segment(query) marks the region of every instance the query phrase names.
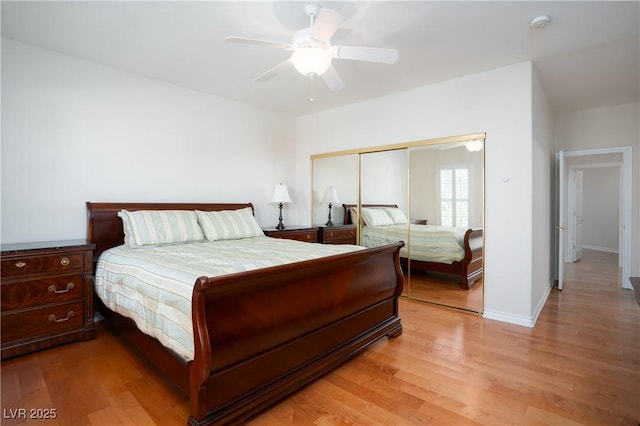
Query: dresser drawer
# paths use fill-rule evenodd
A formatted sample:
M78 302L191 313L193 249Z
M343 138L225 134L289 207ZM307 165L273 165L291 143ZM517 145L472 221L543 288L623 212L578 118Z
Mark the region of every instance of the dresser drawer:
M17 340L29 338L42 335L50 335L68 330L79 329L83 326L83 302L77 302L60 305L50 306L32 310L14 312L9 314L3 314L1 320L1 340L3 344Z
M314 243L318 242L318 227L290 227L283 230L278 230L268 229L264 231L265 235L271 237L276 238L296 240L306 242L310 242Z
M356 233L355 229L329 230L325 228L323 231L323 243L336 243L355 244L356 238Z
M1 273L2 277L14 277L45 272L49 273L56 272L78 270L84 268L84 253L71 253L69 254L56 254L33 257L17 257L10 259L1 261Z
M1 289L1 308L3 312L10 310L23 308L40 305L65 302L76 299L82 299L84 295L84 273L48 278L37 280L25 281L16 283L2 284Z
M356 244L357 234L357 230L355 225L340 225L336 226L326 226L320 228L321 234L321 242L327 244Z
M317 242L317 231L308 231L304 232L298 231L300 232L293 232L286 235L286 237L281 237L284 238L291 239L300 241L309 242Z

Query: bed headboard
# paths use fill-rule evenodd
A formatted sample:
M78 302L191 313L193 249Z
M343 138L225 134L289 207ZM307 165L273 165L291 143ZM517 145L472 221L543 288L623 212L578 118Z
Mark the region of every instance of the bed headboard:
M344 216L344 223L345 225L354 223L351 213L353 208L357 208L357 204L343 204ZM396 204L362 204L361 207L364 208L396 208L399 206Z
M87 202L88 224L87 241L97 244L94 253L94 260L96 260L101 253L106 250L124 243L124 235L122 221L117 215L120 210L127 210L131 211L142 210L196 210L209 211L232 210L250 207L254 211L252 203L101 203Z

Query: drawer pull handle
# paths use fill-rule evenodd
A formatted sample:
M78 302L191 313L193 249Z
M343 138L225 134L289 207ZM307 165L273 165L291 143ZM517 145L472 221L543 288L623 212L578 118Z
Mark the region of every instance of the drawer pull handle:
M72 282L68 282L70 283L67 283L66 289L61 290L57 290L55 286L56 285L50 285L47 290L56 294L61 294L69 292L70 290L74 288L74 283Z
M70 261L68 257L64 257L60 260L60 264L63 266L68 266L70 263Z
M15 263L15 266L20 269L21 269L27 265L27 263L23 261L19 261Z
M48 319L50 322L54 322L59 323L67 321L72 317L75 315L74 311L69 311L67 314L67 316L63 318L57 319L55 314L53 314L49 315Z

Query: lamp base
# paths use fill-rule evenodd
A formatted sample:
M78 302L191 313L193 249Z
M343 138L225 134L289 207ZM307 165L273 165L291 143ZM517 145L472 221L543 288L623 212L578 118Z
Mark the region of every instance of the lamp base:
M328 220L325 224L327 226L333 226L333 221L332 223L331 216L332 205L333 204L329 203L329 207Z
M278 230L280 231L285 229L285 227L282 220L283 220L282 213L283 203L279 203L279 221L277 227L276 225L276 230Z

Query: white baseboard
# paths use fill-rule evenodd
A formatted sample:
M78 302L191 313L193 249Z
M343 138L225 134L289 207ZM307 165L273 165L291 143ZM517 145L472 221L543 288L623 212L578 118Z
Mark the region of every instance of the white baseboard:
M483 318L495 320L512 324L533 328L535 324L534 318L530 317L497 311L493 311L485 309L482 315Z
M522 315L517 315L509 313L484 309L483 313L483 318L491 319L517 325L533 328L544 306L553 287L553 282L548 284L544 295L540 299L531 317Z
M545 292L538 302L538 304L535 309L533 315L533 320L534 326L540 314L545 305L553 287L556 280L552 280L546 287L546 288Z
M583 243L583 249L587 249L592 250L605 252L619 254L619 250L600 246L588 245L584 245Z

